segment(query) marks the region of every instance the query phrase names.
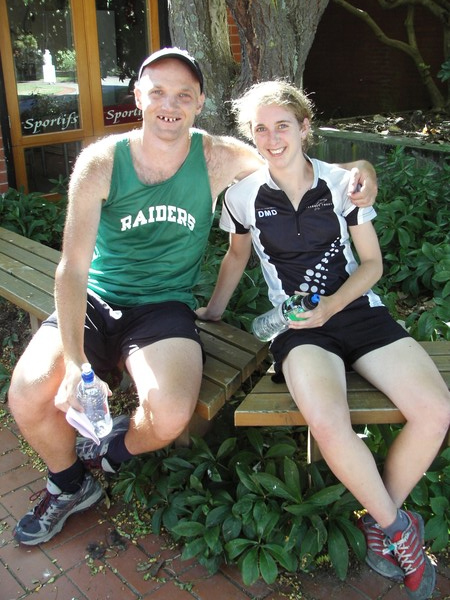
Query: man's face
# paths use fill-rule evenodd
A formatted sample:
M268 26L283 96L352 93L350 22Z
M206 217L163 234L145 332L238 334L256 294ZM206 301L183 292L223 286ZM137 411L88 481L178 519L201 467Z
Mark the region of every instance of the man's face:
M173 137L181 132L189 129L193 125L195 117L201 112L205 98L200 92L200 86L198 81L188 65L177 59L167 58L145 68L142 76L135 89L136 106L142 110L145 127L149 126L165 136Z

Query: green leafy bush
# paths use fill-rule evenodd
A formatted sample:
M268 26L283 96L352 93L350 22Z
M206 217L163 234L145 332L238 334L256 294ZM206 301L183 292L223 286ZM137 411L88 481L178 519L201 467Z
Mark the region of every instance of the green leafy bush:
M419 340L450 339L450 241L450 205L448 201L448 190L450 186L450 161L444 161L442 165L430 160L420 159L405 152L404 148L398 147L380 159L376 167L379 177L379 191L376 208L378 215L374 222L384 260L384 275L377 288L395 314L397 301L401 297L404 303L414 309L406 319L406 325L414 337Z
M0 221L3 227L56 249L61 249L61 244L66 212L66 196L57 201L49 201L39 192L25 193L23 189L17 190L10 188L4 193L0 195Z
M323 462L307 465L300 449L306 446L305 428L238 429L232 437L225 437L218 424L206 439L193 438L192 448L172 447L139 457L122 466L113 488L113 494L120 495L127 501L138 500L143 512L151 524L151 530L157 534L164 530L183 547L182 560L195 558L213 574L225 562L238 564L246 586L261 578L270 584L276 580L281 571L295 572L313 570L320 557L327 556L339 578L345 579L352 554L362 560L366 554L364 536L355 523L355 511L362 509L357 501L334 477ZM435 552L446 548L448 534L448 500L450 489L450 451L444 451L411 494L409 505L429 519L425 534ZM367 443L384 451L383 436L368 435ZM393 430L382 435L394 438L399 427L393 426Z

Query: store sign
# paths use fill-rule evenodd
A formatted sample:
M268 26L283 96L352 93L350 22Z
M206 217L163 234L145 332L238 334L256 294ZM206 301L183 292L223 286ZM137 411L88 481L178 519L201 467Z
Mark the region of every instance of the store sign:
M123 105L104 106L104 124L108 126L126 123L130 123L140 121L142 120L142 111L132 104L121 104Z
M77 129L80 127L79 122L80 119L78 111L62 112L57 115L39 115L39 111L37 106L33 106L32 108L22 112L22 133L25 135L35 135ZM142 120L142 111L130 104L118 105L104 107L104 124L107 126L129 123L138 122Z
M68 129L78 129L79 117L77 110L69 113L63 113L57 116L30 117L23 121L22 122L22 130L25 135L30 135L41 134L51 132L64 131Z

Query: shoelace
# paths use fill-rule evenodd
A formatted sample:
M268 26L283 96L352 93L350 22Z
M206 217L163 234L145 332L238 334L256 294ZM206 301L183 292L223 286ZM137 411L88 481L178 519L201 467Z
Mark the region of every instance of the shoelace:
M406 575L413 573L424 563L424 557L421 553L421 548L419 547L417 537L408 549L407 545L408 539L411 535L407 535L396 542L390 542L382 552L385 553L393 552Z
M374 524L369 527L366 530L368 546L372 551L376 552L380 552L384 555L392 554L392 550L389 549L386 545L386 536L380 527Z
M45 494L41 501L35 506L33 511L35 516L39 517L43 515L47 509L47 508L51 502L59 496L52 494L46 489L48 488L44 488L31 495L29 499L33 502L40 498L44 494Z

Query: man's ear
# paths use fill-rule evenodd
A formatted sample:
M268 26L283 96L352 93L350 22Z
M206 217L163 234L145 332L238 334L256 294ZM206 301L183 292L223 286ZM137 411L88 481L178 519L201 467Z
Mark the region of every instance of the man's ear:
M203 108L205 101L205 94L203 93L202 92L198 98L196 113L196 115L199 115L201 112Z
M141 110L142 109L141 100L141 95L142 93L139 87L140 86L135 86L134 91L135 103L137 108Z

